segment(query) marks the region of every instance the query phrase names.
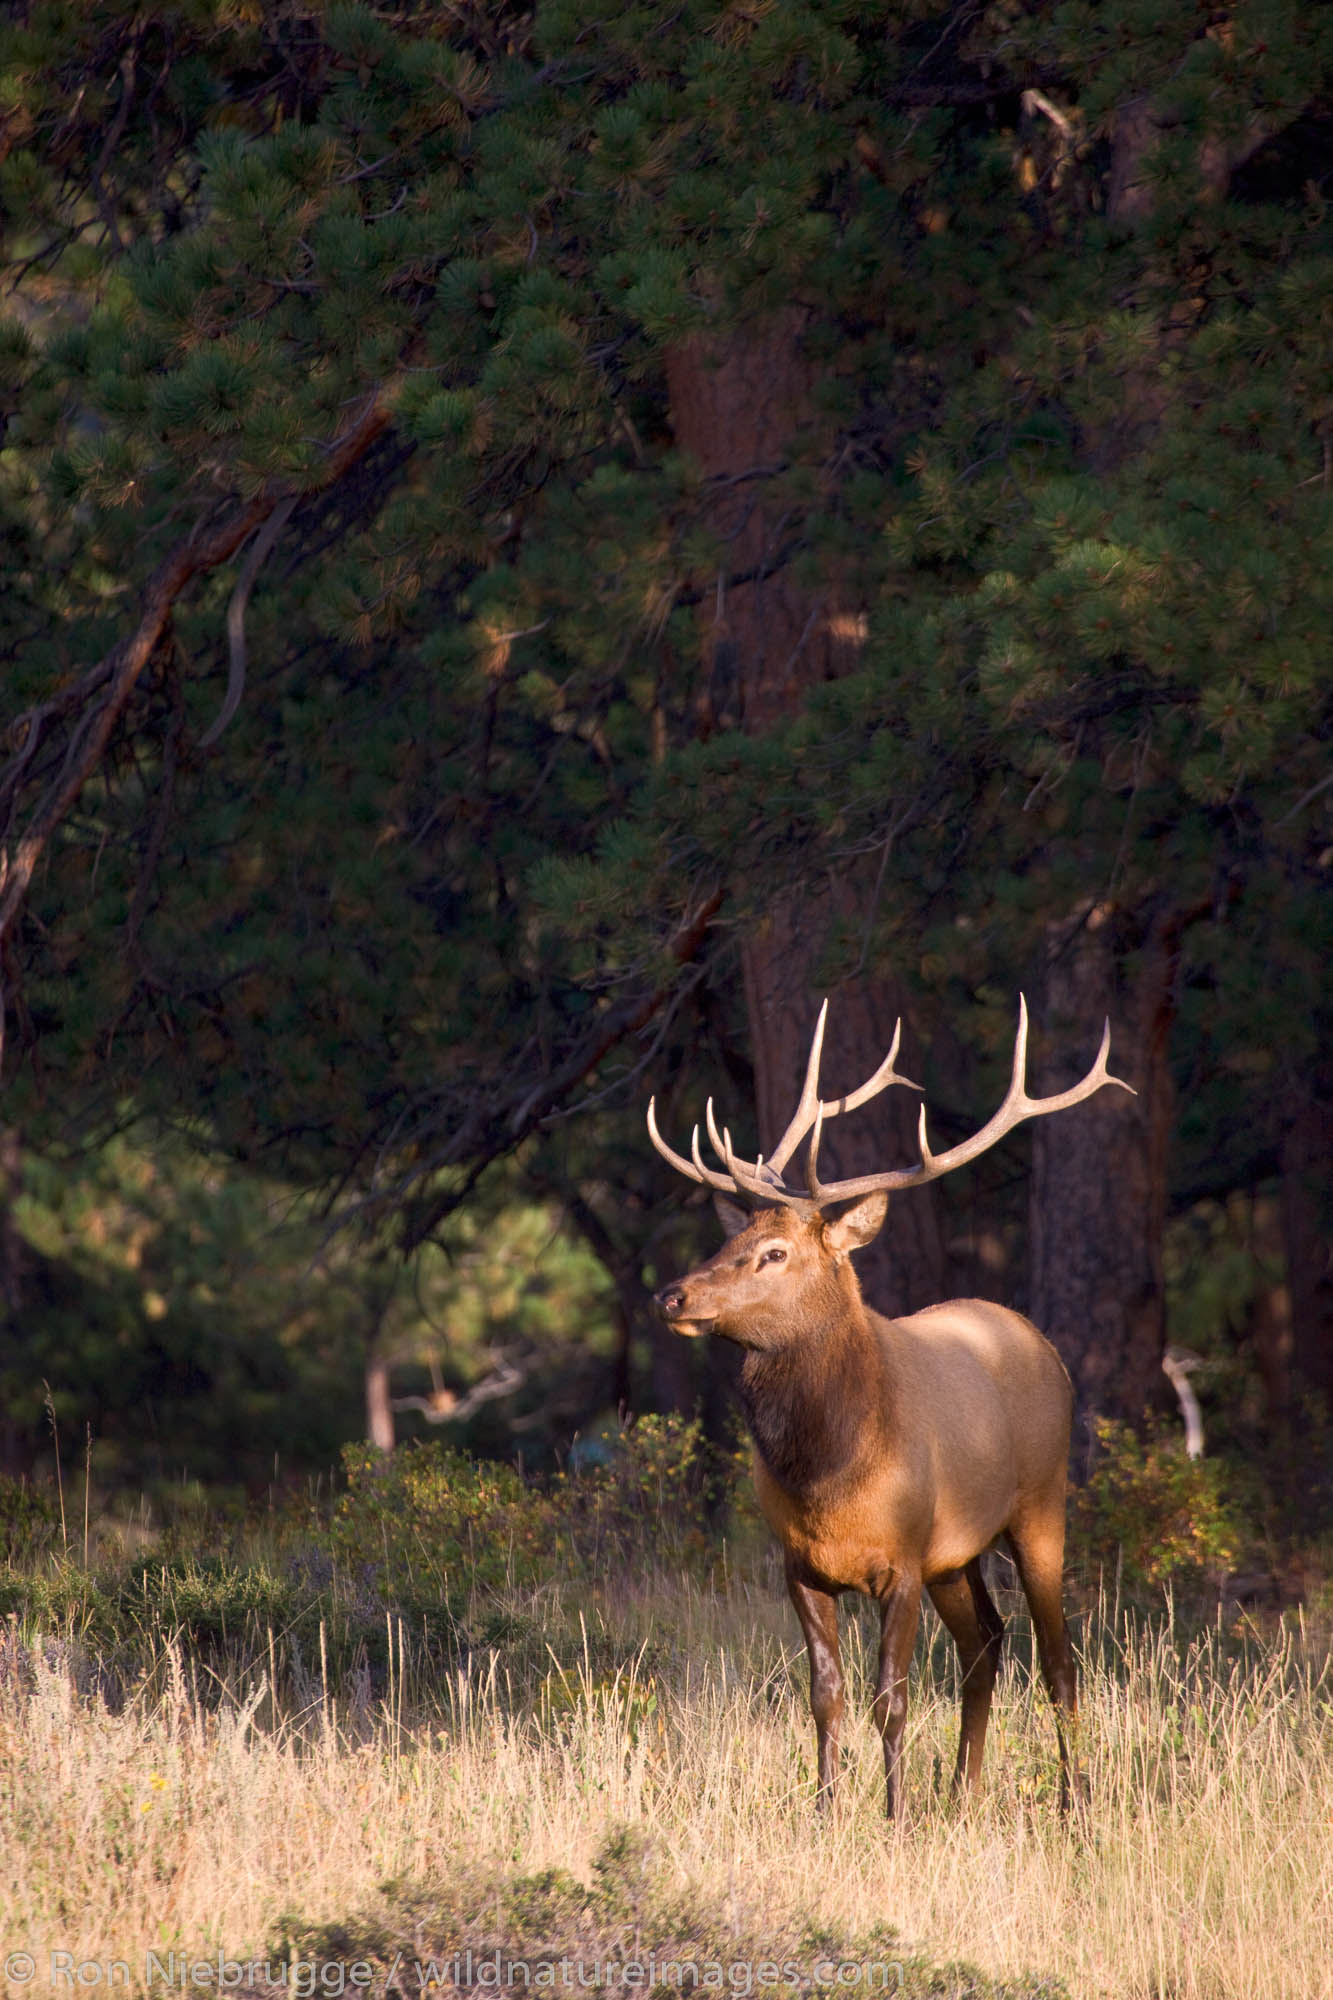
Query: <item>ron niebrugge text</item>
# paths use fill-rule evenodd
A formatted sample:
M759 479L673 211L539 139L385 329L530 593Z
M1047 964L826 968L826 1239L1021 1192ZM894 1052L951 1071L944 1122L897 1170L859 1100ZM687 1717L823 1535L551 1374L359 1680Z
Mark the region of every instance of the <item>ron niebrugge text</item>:
M60 1949L49 1951L45 1968L31 1952L10 1952L3 1965L12 1986L25 1986L45 1972L49 1984L58 1988L113 1988L229 1991L282 1986L301 1999L332 2000L348 1992L419 1994L432 1988L526 1990L637 1989L744 1996L767 1988L812 1989L847 1993L895 1993L903 1986L903 1966L897 1962L818 1958L805 1964L791 1960L712 1960L656 1956L603 1959L510 1957L502 1951L418 1959L399 1954L389 1962L204 1957L171 1951L146 1953L138 1969L125 1959L85 1957Z

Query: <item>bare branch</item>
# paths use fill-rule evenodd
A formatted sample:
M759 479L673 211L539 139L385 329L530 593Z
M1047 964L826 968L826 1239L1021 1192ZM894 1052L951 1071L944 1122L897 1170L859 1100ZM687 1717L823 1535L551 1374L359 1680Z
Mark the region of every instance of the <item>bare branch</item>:
M428 1396L411 1396L391 1399L393 1412L417 1411L432 1425L461 1422L483 1403L514 1393L526 1379L526 1370L518 1368L506 1358L500 1357L496 1368L460 1398L443 1386Z
M200 749L208 749L218 740L234 716L243 696L246 673L246 644L244 622L248 599L259 572L295 508L300 496L293 492L278 502L256 536L237 582L228 608L229 672L228 685L222 708L214 722L200 739Z
M1202 1457L1204 1450L1204 1436L1201 1406L1189 1378L1190 1373L1200 1365L1200 1357L1185 1349L1168 1347L1160 1364L1176 1392L1185 1426L1187 1455L1192 1459Z

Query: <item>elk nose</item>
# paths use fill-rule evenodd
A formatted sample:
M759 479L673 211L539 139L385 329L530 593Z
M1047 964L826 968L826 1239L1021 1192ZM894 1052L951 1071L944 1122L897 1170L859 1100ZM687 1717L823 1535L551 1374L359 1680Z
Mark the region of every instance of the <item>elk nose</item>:
M655 1296L655 1303L664 1314L669 1316L680 1313L685 1301L685 1293L681 1286L673 1284L662 1289Z

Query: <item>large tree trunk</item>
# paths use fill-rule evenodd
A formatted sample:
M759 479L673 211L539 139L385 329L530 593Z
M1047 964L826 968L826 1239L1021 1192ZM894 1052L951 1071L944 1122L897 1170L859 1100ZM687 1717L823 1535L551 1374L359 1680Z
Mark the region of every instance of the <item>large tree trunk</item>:
M709 685L699 722L705 731L730 727L761 735L797 712L811 686L847 671L856 661L864 632L864 613L834 574L815 591L797 578L786 542L795 529L788 500L775 497L791 454L817 435L813 370L801 344L806 314L794 307L712 339L694 339L669 356L667 371L675 436L710 481L706 516L721 548L719 576L703 580L702 638ZM795 1107L823 985L819 968L834 926L856 911L859 887L850 873L825 893L794 889L743 942L743 967L757 1082L758 1143L768 1152ZM925 1188L894 1207L884 1233L859 1259L867 1295L883 1311L902 1312L945 1296L945 1264L935 1191ZM826 1048L826 1097L853 1087L877 1068L891 1038L900 1000L890 979L857 974L844 980L833 995ZM892 1090L861 1116L830 1126L820 1159L831 1175L844 1176L914 1159L916 1102L912 1093ZM902 1067L912 1074L906 1042Z
M29 1261L28 1245L18 1226L13 1207L22 1189L22 1147L19 1132L12 1126L0 1126L0 1322L6 1350L15 1352ZM22 1470L18 1428L7 1411L0 1412L0 1469L12 1474Z
M1107 1087L1076 1109L1034 1123L1030 1229L1031 1315L1056 1346L1070 1371L1076 1394L1074 1470L1081 1471L1089 1423L1097 1414L1137 1421L1148 1405L1164 1402L1161 1366L1165 1337L1162 1237L1166 1208L1166 1153L1172 1103L1166 1043L1173 1015L1180 923L1165 912L1130 938L1112 906L1090 907L1050 931L1041 976L1031 1067L1037 1095L1070 1088L1091 1062L1104 1016L1112 1022L1112 1072L1134 1087L1137 1096Z
M1333 1074L1316 1064L1286 1100L1281 1152L1280 1210L1291 1310L1291 1359L1294 1390L1303 1400L1312 1393L1324 1399L1328 1413L1333 1415Z
M759 1142L767 1154L787 1124L798 1098L819 1003L809 983L823 945L829 911L798 904L777 911L743 947L747 1008L754 1035ZM894 1197L882 1233L857 1256L858 1271L869 1302L882 1312L903 1315L947 1296L945 1256L935 1189L927 1187ZM891 979L849 979L835 991L829 1011L821 1071L821 1094L829 1101L854 1089L870 1075L890 1045L902 1004ZM859 1112L825 1125L820 1147L820 1169L824 1179L849 1178L912 1162L919 1157L917 1134L919 1095L903 1088L888 1091ZM923 1074L906 1022L900 1067L906 1076Z
M1055 1342L1072 1374L1077 1398L1075 1456L1093 1418L1099 1414L1135 1421L1170 1399L1160 1370L1166 1335L1162 1248L1167 1192L1166 1155L1172 1107L1166 1045L1174 1016L1178 943L1185 927L1209 912L1173 907L1169 882L1142 889L1133 907L1092 904L1050 930L1042 973L1034 1074L1041 1094L1066 1088L1086 1068L1103 1015L1112 1021L1113 1071L1136 1088L1136 1098L1107 1088L1077 1110L1040 1121L1033 1128L1034 1170L1030 1201L1030 1304L1034 1319ZM1087 462L1108 473L1152 441L1175 391L1162 361L1192 333L1198 308L1177 306L1158 326L1155 350L1147 362L1124 372L1122 402L1113 422L1086 437ZM1106 218L1126 233L1150 226L1157 200L1151 165L1170 123L1150 97L1123 104L1111 120ZM1213 138L1201 142L1196 161L1201 199L1222 199L1232 171L1263 139L1259 126L1226 144Z

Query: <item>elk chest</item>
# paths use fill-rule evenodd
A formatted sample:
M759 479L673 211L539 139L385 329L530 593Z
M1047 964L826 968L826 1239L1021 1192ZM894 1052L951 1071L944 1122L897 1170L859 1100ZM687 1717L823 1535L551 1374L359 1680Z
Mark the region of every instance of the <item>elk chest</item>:
M757 1498L764 1517L786 1551L788 1562L800 1577L834 1590L855 1590L877 1597L902 1569L915 1570L923 1525L921 1496L904 1477L884 1468L879 1475L794 1495L776 1479L756 1449L753 1469Z

